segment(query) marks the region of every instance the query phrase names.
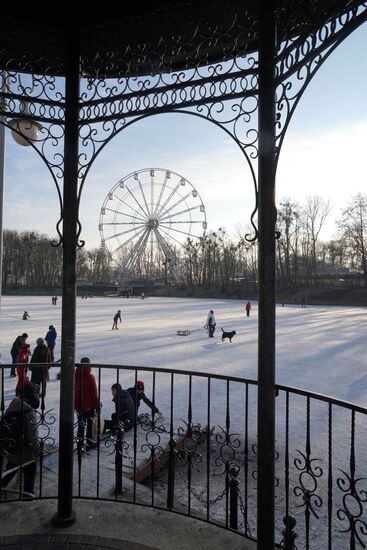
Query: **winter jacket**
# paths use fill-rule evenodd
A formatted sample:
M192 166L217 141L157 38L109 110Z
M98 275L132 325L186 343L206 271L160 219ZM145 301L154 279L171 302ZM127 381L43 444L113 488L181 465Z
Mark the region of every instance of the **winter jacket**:
M10 352L12 356L18 356L20 352L23 342L22 336L19 335L13 343L12 347Z
M45 337L45 339L49 348L53 349L55 346L56 339L57 337L57 333L55 329L50 329L47 333Z
M39 422L36 412L26 400L17 397L13 399L5 412L5 416L9 412L21 412L23 409L24 427L24 439L26 443L21 452L13 455L9 454L7 457L8 462L16 465L23 464L29 461L35 460L40 455L40 442L38 439L38 429L37 425Z
M87 366L77 366L75 373L75 386L74 409L79 412L91 409L97 410L99 406L99 402L95 377L91 372L91 367Z
M136 411L138 412L141 400L153 411L153 409L155 413L159 413L159 409L153 405L153 403L146 397L145 393L137 393L135 387L131 387L126 390L128 391L131 396L136 406Z
M31 354L29 347L30 348L29 344L27 344L23 343L19 354L17 359L17 363L23 363L21 364L28 363L29 361L29 357Z
M30 363L48 363L48 350L47 345L43 344L41 345L37 345L34 350L31 359ZM46 383L47 377L48 365L44 367L29 367L32 372L31 381L33 383L41 384L42 382Z
M209 327L214 326L216 326L216 323L214 314L211 314L208 318L208 325Z
M135 419L136 415L134 402L129 392L123 389L119 383L117 395L112 399L115 404L115 417L112 419L123 422L125 431L127 431L133 427L135 423Z

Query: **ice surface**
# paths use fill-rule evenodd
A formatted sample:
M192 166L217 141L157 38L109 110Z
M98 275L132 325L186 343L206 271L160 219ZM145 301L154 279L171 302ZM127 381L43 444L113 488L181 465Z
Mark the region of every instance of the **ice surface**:
M257 302L252 302L251 316L246 318L244 306L247 300L223 300L164 298L150 297L144 300L140 298L93 298L77 301L76 360L87 355L93 364L136 366L138 379L145 380L148 397L152 398L153 374L137 369L143 367L186 370L192 374L192 421L216 428L211 443L212 463L215 470L221 469L225 464L225 452L230 456L234 449L225 443L224 429L226 421L228 395L231 439L236 444L235 433L239 436L235 459L245 465L245 434L247 429L248 474L241 466L240 481L242 489L248 482L249 522L255 532L257 433L256 386L249 386L247 428L245 422L245 392L242 384L217 380L211 382L210 420L208 420L207 379L195 376L195 372L257 379L258 311ZM295 304L277 308L276 357L276 380L279 384L301 388L364 406L367 402L367 379L365 355L366 308L308 306L305 310ZM336 488L336 481L351 470L351 412L334 406L332 439L328 431L328 404L311 401L310 432L310 456L323 471L314 486L302 454L306 456L307 425L306 421L307 401L304 397L290 395L289 437L290 481L289 495L291 512L297 516L300 544L304 535L305 508L301 486L305 477L323 501L318 519L311 515L310 534L320 541L313 548L326 548L328 472L330 441L332 446L334 541L333 548L344 550L348 534L339 539L338 533L346 527L345 522L336 519L337 510L343 510L343 491ZM10 347L17 335L27 331L32 350L37 338L46 334L49 324L53 324L58 332L54 358L60 358L61 332L61 298L56 306L51 306L51 297L16 297L4 296L1 307L1 350L4 363L10 362ZM285 395L282 391L277 399L276 438L278 488L277 493L277 522L279 538L286 491L285 480ZM175 374L173 414L175 436L188 420L189 378ZM167 431L170 424L170 374L158 373L155 379L155 402L162 412ZM365 415L356 414L356 474L365 479L367 425ZM93 371L100 384L105 419L112 411L110 385L116 381L117 369L93 367ZM53 367L47 388L46 409L54 409L56 421L50 428L52 437L58 438L58 410L60 382L55 377L58 367ZM83 491L92 494L95 489L95 476L90 474L95 465L96 456L83 461ZM214 309L217 325L215 337L210 340L204 327L209 309ZM123 388L133 384L135 371L120 369L118 375ZM15 383L5 371L5 404L14 396ZM213 471L212 491L216 496L223 491L224 477ZM178 501L184 503L188 496L185 481L179 479L175 490ZM113 464L104 470L101 485L105 491L113 476ZM118 308L122 310L122 320L118 331L112 331L112 318ZM237 330L232 342L221 342L221 327L227 331ZM197 473L196 490L205 495L206 487L201 473ZM217 518L223 517L223 507L220 501L212 506ZM176 336L177 330L191 330L188 336ZM22 321L23 310L29 311L30 320ZM166 445L168 433L164 432L161 443ZM214 459L224 460L218 467ZM149 410L143 404L139 412Z
M93 298L77 301L76 360L87 354L93 363L184 369L257 379L257 303L253 302L251 317L246 318L244 307L246 300L217 300L150 297L144 300L136 298ZM276 382L321 393L363 405L367 404L367 372L365 354L365 336L367 325L367 313L365 308L310 306L305 309L287 305L277 308L276 359ZM53 324L58 332L54 358L60 358L61 332L61 298L56 306L51 306L51 297L22 297L4 296L2 300L0 326L1 334L0 347L4 364L11 361L10 348L17 335L25 331L29 334L29 342L33 350L37 338L46 334L49 324ZM212 308L215 312L217 327L214 338L210 340L204 327L208 311ZM220 342L221 328L237 331L232 344ZM122 322L119 326L120 331L112 331L112 318L117 309L122 309ZM175 336L178 329L193 331L187 336ZM22 322L22 314L25 309L30 313L30 319Z

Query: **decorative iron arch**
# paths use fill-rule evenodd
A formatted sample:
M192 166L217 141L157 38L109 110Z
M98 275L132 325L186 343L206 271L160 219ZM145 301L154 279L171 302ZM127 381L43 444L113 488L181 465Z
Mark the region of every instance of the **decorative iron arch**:
M50 175L55 186L60 210L60 215L55 227L59 238L58 242L51 241L51 245L56 247L60 245L62 241L62 234L60 230L60 226L62 222L63 216L63 204L60 187L55 174L50 163L46 160L33 140L29 139L21 130L15 127L8 122L4 121L0 119L0 124L11 131L14 132L23 139L27 141L28 145L33 149L46 167ZM17 120L22 121L22 118Z
M156 72L152 75L123 76L109 79L91 76L94 67L86 63L88 76L82 80L84 88L80 93L79 118L80 133L78 203L78 208L87 175L94 160L111 139L134 123L156 114L190 114L209 121L226 132L234 141L244 155L251 174L255 192L255 204L250 219L254 232L254 237L247 236L248 240L257 240L257 230L254 220L258 207L258 189L256 164L258 156L257 102L258 86L258 58L253 46L254 37L258 31L255 21L248 12L248 25L234 27L242 41L236 57L207 64L197 58L197 65L188 65L171 72ZM290 33L294 21L282 27L275 64L277 68L276 81L278 96L276 101L277 125L276 166L289 123L304 92L318 70L339 44L367 19L367 2L354 1L341 11L338 5L326 21L320 18L320 26L309 27L306 11L304 19L305 23L299 34ZM19 127L11 128L27 140L19 126L20 120L39 123L43 126L42 140L32 145L46 165L56 186L60 208L60 217L56 225L59 238L58 246L62 241L62 235L59 229L63 219L64 207L61 194L61 181L63 177L63 163L62 144L64 137L65 97L57 85L57 76L36 75L36 94L24 95L30 89L17 83L17 73L13 72L0 75L2 84L0 116L3 114L5 126L10 127L10 117ZM81 224L78 220L78 240L82 230ZM161 60L165 59L166 53L162 51Z
M283 142L289 125L298 104L311 81L337 47L359 27L367 21L367 2L353 2L349 8L340 14L336 14L334 19L315 30L314 34L305 38L303 42L297 41L293 43L290 38L286 41L278 58L278 73L276 77L277 93L277 138L276 161L277 166ZM282 113L285 109L284 121L282 123ZM296 81L292 80L293 75L296 75ZM292 88L297 89L292 94Z
M244 156L250 171L255 192L254 201L255 205L250 217L250 222L254 231L254 235L252 238L249 234L245 236L247 241L252 242L256 240L257 236L257 229L254 220L258 206L258 198L256 176L254 166L246 150L241 145L239 141L227 128L215 121L207 118L200 113L178 109L176 110L167 111L163 114L171 114L169 115L181 114L194 116L213 124L228 135L238 147ZM142 121L154 116L160 116L157 114L153 113L137 117L129 121L123 126L119 128L112 134L108 136L106 140L102 142L100 147L95 152L86 166L85 171L82 176L79 188L78 201L78 205L80 205L81 198L86 179L91 168L96 159L102 152L105 147L118 135L134 124Z

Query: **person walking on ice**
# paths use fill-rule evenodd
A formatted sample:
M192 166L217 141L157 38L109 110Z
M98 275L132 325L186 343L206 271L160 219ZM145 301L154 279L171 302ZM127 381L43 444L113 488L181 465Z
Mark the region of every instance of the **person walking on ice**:
M119 320L121 324L121 310L119 309L116 313L113 318L113 323L112 330L118 330L117 323L118 319Z
M245 308L246 310L246 316L248 317L250 316L250 312L252 307L250 302L249 300L246 304Z
M210 310L208 317L208 327L209 337L214 337L215 327L216 329L216 323L215 319L214 312L213 310Z
M25 320L29 319L30 317L27 311L24 311L22 319Z

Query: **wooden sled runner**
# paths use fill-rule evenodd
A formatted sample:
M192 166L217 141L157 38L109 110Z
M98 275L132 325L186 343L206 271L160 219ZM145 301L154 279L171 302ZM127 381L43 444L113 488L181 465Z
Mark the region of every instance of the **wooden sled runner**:
M169 443L167 443L160 455L155 457L147 461L138 467L135 474L132 474L131 478L135 478L137 482L142 483L148 479L153 475L156 474L165 467L168 463L171 451ZM203 430L198 430L195 428L191 431L180 435L176 438L175 445L175 454L186 446L190 446L194 440L195 444L204 444L209 436L210 437L214 431L214 427L210 428L206 426Z

